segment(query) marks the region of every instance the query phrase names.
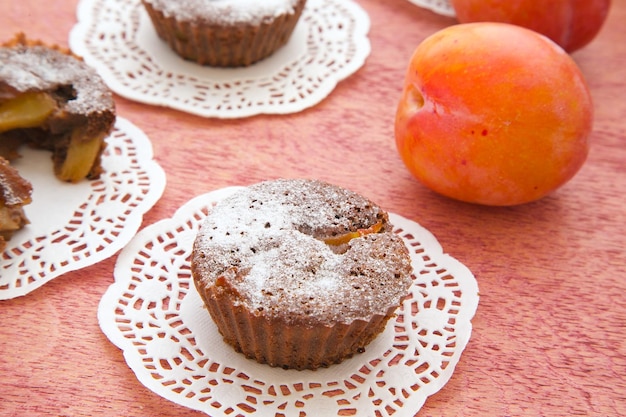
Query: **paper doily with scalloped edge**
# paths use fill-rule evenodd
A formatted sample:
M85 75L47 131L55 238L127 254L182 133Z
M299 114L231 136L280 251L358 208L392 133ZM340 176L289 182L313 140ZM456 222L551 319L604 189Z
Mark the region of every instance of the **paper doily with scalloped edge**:
M473 274L463 265L443 252L435 237L416 223L391 213L390 219L410 250L414 272L414 281L410 296L399 309L397 317L390 320L384 332L367 347L365 352L332 367L312 371L296 371L270 367L245 358L223 341L195 289L191 276L189 260L193 243L200 225L213 205L240 187L229 187L196 197L177 210L174 216L144 228L120 253L114 272L115 281L100 300L98 317L101 329L111 341L122 350L127 363L141 383L160 396L189 408L202 411L213 417L240 416L268 417L352 415L365 416L414 416L428 397L441 389L450 378L471 335L471 320L478 306L478 286Z
M147 14L139 0L80 0L77 10L78 22L71 31L69 41L72 50L98 71L110 88L121 96L144 103L169 107L205 117L234 118L263 114L284 114L297 112L315 105L332 92L338 82L353 74L363 65L370 52L370 44L367 36L370 26L369 15L352 0L309 0L289 42L282 48L266 59L246 68L214 68L199 65L180 58L157 35Z
M420 7L428 9L438 14L450 17L455 17L455 12L449 0L407 0Z
M62 274L94 264L111 256L129 242L140 227L144 215L158 200L164 191L166 180L162 168L153 160L152 145L144 133L127 120L117 117L114 129L107 139L107 147L102 156L102 164L104 171L99 179L71 184L60 181L54 176L50 151L25 148L19 151L24 156L13 163L22 176L33 184L32 203L24 208L31 223L15 234L9 241L0 261L0 299L8 299L27 294Z

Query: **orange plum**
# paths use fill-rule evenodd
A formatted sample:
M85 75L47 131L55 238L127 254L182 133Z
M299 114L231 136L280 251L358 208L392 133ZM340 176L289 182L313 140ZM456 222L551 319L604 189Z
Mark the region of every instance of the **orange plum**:
M565 51L546 37L528 29L504 23L471 23L450 26L428 37L416 49L409 63L403 90L396 112L395 133L397 149L409 171L426 186L443 195L466 202L497 206L510 206L538 200L569 181L586 161L593 118L593 105L587 84L579 68Z
M525 27L543 34L553 40L568 52L572 52L583 47L593 40L600 30L609 12L611 0L467 0L450 0L459 22L464 23L487 21L509 23Z

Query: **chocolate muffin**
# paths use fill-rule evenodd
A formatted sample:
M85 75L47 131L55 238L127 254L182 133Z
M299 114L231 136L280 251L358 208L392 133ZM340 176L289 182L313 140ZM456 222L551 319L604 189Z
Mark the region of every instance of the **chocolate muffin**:
M225 341L238 351L259 362L288 369L316 369L340 362L363 350L383 329L409 291L412 271L408 250L400 237L393 232L387 213L374 203L354 192L321 181L280 179L260 183L244 188L216 205L202 224L193 247L191 267L195 285Z
M95 71L67 50L54 46L47 46L41 42L28 40L24 34L18 34L15 38L0 47L0 136L0 155L10 160L19 155L19 147L24 144L52 151L55 175L63 181L76 182L86 178L98 178L102 171L100 161L105 144L105 139L112 130L115 120L115 108L112 93Z
M199 64L218 67L237 67L248 66L271 55L289 40L305 6L306 0L185 0L173 2L166 0L141 0L158 34L179 56Z

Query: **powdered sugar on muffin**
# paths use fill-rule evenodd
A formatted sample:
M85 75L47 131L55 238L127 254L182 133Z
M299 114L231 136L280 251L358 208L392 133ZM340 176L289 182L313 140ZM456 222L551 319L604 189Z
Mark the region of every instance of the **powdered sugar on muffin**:
M298 1L294 0L183 0L176 1L163 0L144 0L161 11L168 17L172 17L179 20L199 20L207 24L229 24L246 23L256 25L260 24L264 21L284 14L293 13Z
M368 200L352 192L315 182L290 180L274 182L248 188L216 206L202 228L195 250L206 255L199 261L199 268L211 272L211 277L204 280L207 285L220 276L225 277L241 296L238 302L245 304L249 309L263 311L270 315L278 311L294 320L327 322L366 319L373 314L385 314L389 305L397 303L410 283L402 240L391 231L385 214ZM358 239L351 239L338 254L335 246L325 243L325 239L370 227L379 222L385 222L385 230L381 233L367 234Z

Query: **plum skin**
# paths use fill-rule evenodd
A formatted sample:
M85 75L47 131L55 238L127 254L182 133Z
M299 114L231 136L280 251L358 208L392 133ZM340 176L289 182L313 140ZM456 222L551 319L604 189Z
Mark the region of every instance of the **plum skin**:
M450 0L460 23L482 22L488 21L515 24L538 32L548 37L570 53L582 48L591 42L598 34L607 18L611 4L611 0L551 0L547 1L535 0Z
M450 26L430 36L419 45L410 60L394 124L397 149L404 163L412 174L426 186L439 193L458 200L485 205L506 206L526 203L540 199L563 185L577 173L586 160L593 120L593 105L588 86L579 68L565 51L548 38L533 31L515 25L500 23L470 23Z

